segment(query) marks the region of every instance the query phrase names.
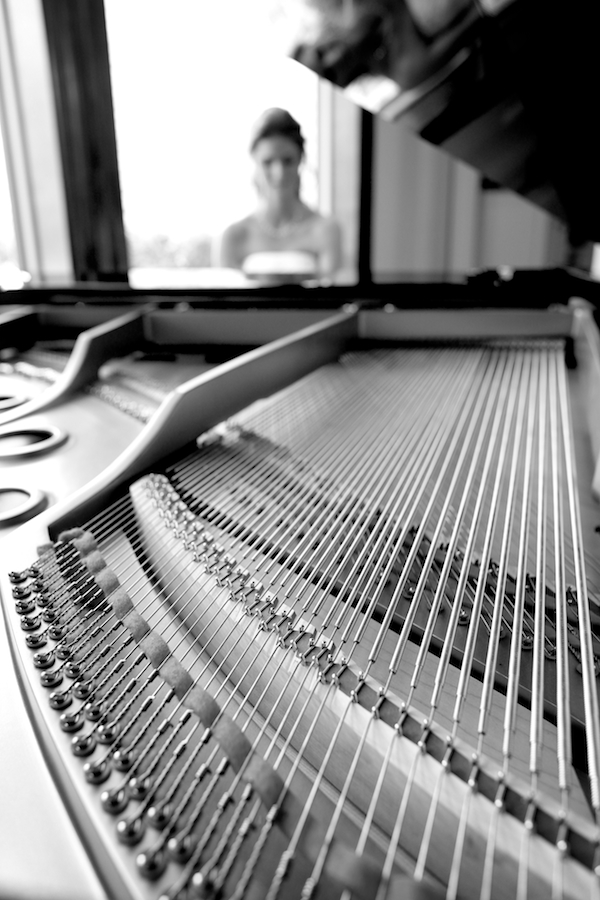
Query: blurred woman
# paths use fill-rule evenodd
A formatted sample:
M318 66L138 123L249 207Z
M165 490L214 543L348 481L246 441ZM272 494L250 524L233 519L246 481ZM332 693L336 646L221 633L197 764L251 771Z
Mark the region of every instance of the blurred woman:
M228 227L221 238L220 263L224 267L241 269L250 277L256 277L263 281L300 281L313 278L329 280L340 266L341 256L340 230L336 221L311 209L300 199L300 168L304 154L304 141L299 124L286 110L271 107L260 117L253 131L250 150L255 166L254 183L257 193L257 209L249 215Z

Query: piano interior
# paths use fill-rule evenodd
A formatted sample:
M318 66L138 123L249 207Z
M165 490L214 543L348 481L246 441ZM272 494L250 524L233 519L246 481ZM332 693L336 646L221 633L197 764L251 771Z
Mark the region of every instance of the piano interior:
M84 489L5 537L11 567L1 573L7 623L25 700L64 801L111 895L120 896L392 896L420 890L424 896L547 896L559 880L564 896L584 896L595 884L598 735L597 649L600 636L598 558L593 506L580 485L593 477L593 453L579 441L593 369L586 361L594 336L589 308L577 305L518 316L486 309L471 313L468 331L452 313L453 337L439 313L349 309L228 360L173 390L139 436L134 460L121 457ZM152 443L152 425L162 416L158 434L169 438Z
M398 285L157 294L88 285L0 294L0 538L1 660L6 723L0 746L4 808L0 815L0 897L28 900L385 900L411 898L592 898L600 896L600 517L600 343L593 278L562 272L473 275L442 298ZM447 43L419 32L419 53L408 61L424 81L405 85L400 63L374 74L399 79L400 92L389 105L418 117L440 108L431 98L450 78L453 115L463 81L452 64L455 42L469 47L476 16L499 16L503 27L522 22L510 3L465 4ZM370 72L346 49L332 70L303 43L296 54L343 86ZM572 227L587 229L586 205L559 186L542 192L546 206L573 208ZM407 3L416 21L427 4Z

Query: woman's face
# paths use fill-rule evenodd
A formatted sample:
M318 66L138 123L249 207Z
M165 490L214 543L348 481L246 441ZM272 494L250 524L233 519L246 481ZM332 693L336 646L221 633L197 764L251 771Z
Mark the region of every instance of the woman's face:
M302 155L300 148L295 142L286 137L277 135L261 139L256 145L252 153L256 168L255 175L255 183L260 195L266 198L286 196L297 196L299 189L299 167Z

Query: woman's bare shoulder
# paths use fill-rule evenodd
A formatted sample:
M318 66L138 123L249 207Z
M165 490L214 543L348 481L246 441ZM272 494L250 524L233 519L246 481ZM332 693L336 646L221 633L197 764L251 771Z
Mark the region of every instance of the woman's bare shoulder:
M224 230L223 235L233 239L238 238L242 238L248 234L252 229L254 216L250 215L231 224Z
M219 254L220 264L227 267L240 268L242 264L246 251L246 246L252 230L251 219L251 215L247 217L231 224L224 230L221 236Z

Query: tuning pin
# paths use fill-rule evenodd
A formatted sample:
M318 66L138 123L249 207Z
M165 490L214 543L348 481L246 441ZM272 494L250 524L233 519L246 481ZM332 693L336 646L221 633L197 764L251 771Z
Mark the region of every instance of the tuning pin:
M36 604L32 598L28 597L29 598L24 598L15 600L15 610L18 615L24 615L32 612L35 608Z
M20 572L14 571L8 572L8 578L12 584L19 584L26 580L29 576L29 572L26 570Z
M106 757L100 760L86 763L83 768L85 777L88 783L96 785L104 782L109 776L111 772L111 768L109 760Z
M58 710L66 709L72 702L72 697L70 691L66 690L67 691L53 691L49 696L49 700L51 708Z
M55 623L58 619L58 612L53 608L49 606L45 607L41 614L42 620L47 623Z
M73 683L73 692L74 696L80 699L84 700L89 698L92 694L93 690L90 684L85 681L81 680Z
M63 682L63 676L61 671L59 669L55 670L43 671L40 676L40 682L44 688L54 688Z
M152 786L152 780L147 777L138 778L134 777L128 781L128 791L131 799L142 800L146 797Z
M110 722L99 726L96 732L96 735L99 742L104 744L108 744L113 742L119 732L119 726L117 722Z
M86 756L91 754L94 750L96 746L96 742L94 737L91 733L84 735L78 735L72 739L71 746L72 751L75 756Z
M121 819L117 824L117 835L119 840L123 843L129 845L133 845L139 842L144 835L145 827L143 819L139 815L128 819Z
M191 900L212 900L216 895L215 884L213 878L213 872L198 871L194 873L190 882L190 892Z
M31 632L35 631L41 627L41 616L39 615L35 616L23 615L20 618L20 626L22 630L27 632Z
M42 651L34 653L33 662L35 667L39 669L45 669L49 668L54 664L55 658L55 653L51 650L46 651Z
M51 639L57 641L62 639L66 633L66 627L55 623L51 625L48 629L48 634Z
M89 702L84 705L84 715L89 721L96 722L102 718L103 712L102 706L99 703Z
M43 646L47 645L47 637L45 632L41 632L36 634L30 633L25 638L25 642L27 647L32 650L36 650Z
M187 862L191 857L196 845L195 839L189 834L175 836L168 841L167 848L170 857L176 862L183 864Z
M172 812L171 805L165 802L161 802L150 807L147 812L147 817L149 824L157 830L161 830L169 824Z
M80 710L62 713L59 718L59 723L62 730L68 733L77 731L83 726L84 720Z
M136 865L141 875L147 879L154 880L161 876L167 865L167 859L164 850L160 849L149 849L137 855L136 860Z
M74 661L68 661L65 665L63 670L66 676L70 679L75 680L80 678L82 670L82 668L80 664Z
M67 660L71 658L72 654L72 650L66 642L61 642L55 646L55 651L58 658L62 660Z
M136 755L134 749L124 748L118 748L113 754L113 766L120 771L127 771L133 764Z
M125 789L121 787L117 788L116 787L102 792L100 798L101 804L105 812L115 815L123 811L126 807L129 801L128 795Z

